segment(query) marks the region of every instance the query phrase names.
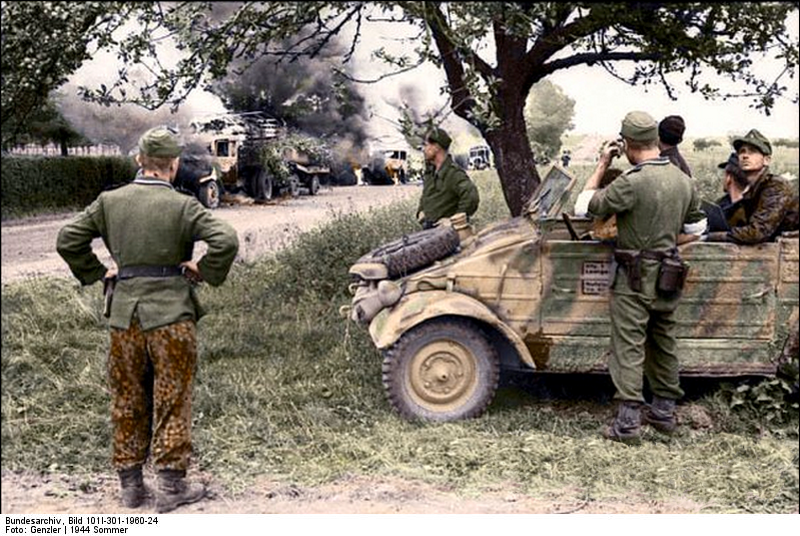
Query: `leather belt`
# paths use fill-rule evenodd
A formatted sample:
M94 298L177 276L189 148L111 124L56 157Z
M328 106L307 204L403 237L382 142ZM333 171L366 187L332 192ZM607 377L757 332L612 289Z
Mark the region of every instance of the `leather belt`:
M652 250L615 250L614 254L618 261L624 263L639 257L650 260L660 261L666 258L675 256L677 250L671 249L666 251Z
M182 267L173 265L164 266L152 265L136 265L134 266L128 266L120 268L117 276L120 280L138 277L173 277L180 276L184 273Z

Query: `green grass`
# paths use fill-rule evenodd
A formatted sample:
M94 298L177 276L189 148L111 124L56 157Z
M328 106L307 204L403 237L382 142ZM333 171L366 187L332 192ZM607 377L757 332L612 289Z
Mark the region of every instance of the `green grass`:
M413 200L363 215L336 215L333 222L301 236L291 248L255 263L237 265L222 288L201 288L201 298L211 313L199 323L200 355L194 397L195 466L209 473L231 494L244 489L259 475L312 484L358 474L412 478L445 485L469 495L502 483L540 498L619 499L635 495L661 501L691 498L710 512L797 512L798 499L798 421L796 409L771 420L752 403L731 408L728 388L716 383L694 392L686 403L712 416L711 428L684 427L678 436L668 441L649 431L641 448L601 441L598 433L611 413L609 378L548 380L508 383L481 419L438 425L405 422L394 414L385 398L380 380L381 358L363 328L340 318L338 308L349 303L347 267L359 256L384 241L415 229ZM68 279L34 279L2 287L2 457L4 470L81 473L110 471L110 432L105 377L106 330L101 316L100 286L85 288ZM474 173L483 198L476 222L481 226L506 213L494 173ZM581 182L591 170L580 169Z

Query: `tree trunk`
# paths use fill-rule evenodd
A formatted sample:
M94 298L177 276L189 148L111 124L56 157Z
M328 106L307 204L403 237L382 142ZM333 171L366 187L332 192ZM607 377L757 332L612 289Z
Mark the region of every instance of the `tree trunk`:
M60 141L59 140L61 156L65 157L69 155L68 151L68 147L66 139L62 139Z
M540 179L534 163L534 157L528 138L523 114L524 106L524 98L520 102L508 103L504 106L506 115L500 126L485 133L485 137L493 152L498 174L506 202L513 217L521 215L524 206L540 183Z

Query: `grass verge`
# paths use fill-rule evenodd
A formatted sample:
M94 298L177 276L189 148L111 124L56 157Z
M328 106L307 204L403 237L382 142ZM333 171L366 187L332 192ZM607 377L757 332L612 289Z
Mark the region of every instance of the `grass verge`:
M507 379L486 415L479 419L441 425L410 423L397 417L386 402L380 380L380 358L364 329L338 317L338 307L349 303L347 269L354 259L382 242L415 229L413 200L362 215L336 215L331 223L303 235L291 247L256 263L237 265L222 288L202 288L201 297L211 313L199 324L200 356L194 398L195 464L215 477L231 494L244 489L258 476L266 475L308 484L327 482L349 475L389 476L419 479L470 494L501 485L543 498L618 499L637 495L655 501L690 498L710 512L796 512L798 503L798 418L796 409L769 418L752 403L731 407L728 393L740 388L712 382L693 390L680 410L684 424L679 435L669 441L648 430L643 446L630 447L601 440L598 434L611 411L609 378ZM98 286L83 288L67 279L34 279L2 287L2 468L48 472L108 472L110 439L105 374L107 338ZM502 216L505 209L493 173L475 174L483 197L478 226Z

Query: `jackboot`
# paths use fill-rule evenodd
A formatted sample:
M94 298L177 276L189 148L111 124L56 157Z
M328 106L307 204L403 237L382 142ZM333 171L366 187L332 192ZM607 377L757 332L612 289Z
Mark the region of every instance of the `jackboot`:
M123 505L128 508L136 508L142 505L147 496L147 491L143 480L142 467L136 467L134 468L118 471L121 487L121 496Z
M641 422L640 403L633 401L623 401L619 403L616 416L612 424L604 430L603 435L606 439L617 441L627 444L640 444L641 440Z
M163 513L171 511L180 506L197 502L205 497L206 493L206 489L204 485L200 483L190 483L185 480L185 471L179 470L160 470L158 473L159 489L156 497L156 509L158 513Z
M662 433L669 434L673 434L677 428L677 424L675 416L675 400L664 398L654 395L652 403L644 412L642 418L642 422L651 426Z

